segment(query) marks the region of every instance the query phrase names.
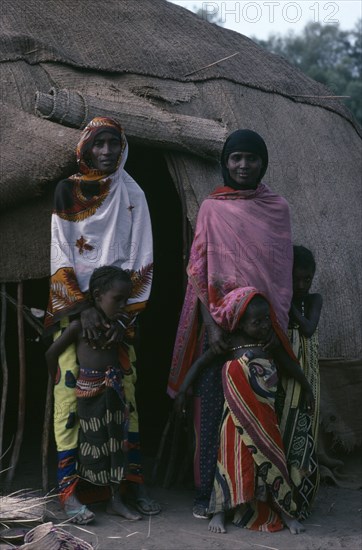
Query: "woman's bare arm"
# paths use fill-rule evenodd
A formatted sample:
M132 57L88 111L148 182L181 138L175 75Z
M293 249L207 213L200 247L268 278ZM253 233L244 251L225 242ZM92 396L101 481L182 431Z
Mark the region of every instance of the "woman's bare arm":
M228 348L226 341L221 341L211 345L211 347L198 358L192 365L188 371L181 385L178 393L175 399L175 409L178 414L183 411L185 404L186 392L203 369L209 365L216 356L224 354Z
M206 306L202 303L200 303L200 309L202 318L207 330L208 338L210 345L214 343L220 342L223 338L224 334L225 334L222 328L215 322Z

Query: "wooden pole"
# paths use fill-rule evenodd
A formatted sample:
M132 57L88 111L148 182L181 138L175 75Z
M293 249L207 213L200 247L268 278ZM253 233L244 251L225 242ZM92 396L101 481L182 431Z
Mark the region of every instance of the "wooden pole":
M154 466L153 468L151 480L152 484L156 484L159 466L159 464L163 456L166 440L170 427L172 423L174 414L172 410L169 415L168 420L162 434L161 440L155 460Z
M53 390L54 384L52 379L49 374L48 381L45 408L43 428L42 443L42 488L44 493L47 493L49 489L48 472L48 457L49 443L51 424L52 413L53 397Z
M166 489L170 487L173 480L175 471L177 466L176 462L179 448L179 443L181 428L181 424L182 420L178 415L174 415L174 428L172 440L170 448L170 455L168 464L163 482L162 487Z
M173 155L165 153L165 158L169 172L174 183L177 191L181 206L182 214L182 251L183 273L183 292L187 291L186 290L188 280L186 270L189 259L189 255L193 236L191 227L188 218L187 203L185 194L184 181L183 175L179 172L177 164L174 161Z
M31 311L27 306L23 305L22 307L23 313L24 318L33 329L40 335L43 333L43 324L37 319L32 315ZM10 295L5 292L5 298L14 309L17 310L18 306L17 301L10 296Z
M7 311L6 304L6 283L1 283L1 318L0 341L1 364L2 372L2 390L0 412L0 473L2 470L3 446L3 439L5 416L8 388L8 372L5 343Z
M37 115L70 127L81 128L95 116L112 116L116 113L127 131L127 138L140 143L154 147L165 148L197 155L207 159L219 159L221 150L228 133L228 129L223 123L213 119L208 119L167 111L155 105L148 100L130 92L122 90L122 101L105 100L93 95L82 95L79 91L71 89L52 89L49 93L37 91L35 95L35 111Z
M10 488L15 472L18 460L24 432L26 393L26 374L25 351L24 325L23 312L23 283L19 281L17 288L17 315L18 335L19 357L19 391L18 414L18 421L13 450L8 472L7 477L7 483L9 488Z

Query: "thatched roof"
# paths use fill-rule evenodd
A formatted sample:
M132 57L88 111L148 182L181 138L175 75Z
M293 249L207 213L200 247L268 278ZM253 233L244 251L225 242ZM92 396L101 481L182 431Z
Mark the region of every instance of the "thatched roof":
M161 0L114 0L108 1L74 0L2 0L0 51L0 61L25 61L31 65L50 62L62 63L73 67L101 71L143 75L183 82L195 82L213 79L223 79L265 91L278 93L297 100L324 106L349 117L349 112L339 104L317 97L331 94L326 89L293 67L283 59L267 52L243 35L208 23L187 10ZM239 53L225 62L200 70L206 66L236 53Z
M324 98L333 94L279 57L270 54L240 34L207 23L186 10L160 0L2 0L0 45L3 136L0 185L1 207L5 210L0 220L2 262L0 266L0 280L13 281L49 275L50 210L53 183L74 171L74 148L79 135L79 127L97 113L115 114L122 121L131 146L138 143L160 149L165 153L170 173L185 199L188 219L194 224L200 200L221 181L218 159L225 136L238 127L248 127L259 132L268 144L271 162L265 180L290 202L295 241L311 247L315 253L318 266L316 285L325 298L322 326L323 333L322 354L328 357L360 357L362 346L359 318L353 306L360 291L360 249L361 129L348 111L338 100ZM237 52L234 56L204 69L208 65Z

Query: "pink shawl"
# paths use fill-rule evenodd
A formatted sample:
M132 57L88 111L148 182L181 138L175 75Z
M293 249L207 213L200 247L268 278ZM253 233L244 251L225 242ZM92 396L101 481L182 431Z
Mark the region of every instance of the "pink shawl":
M264 294L272 306L276 319L282 330L286 333L288 324L288 315L292 294L292 262L293 258L288 201L271 191L267 185L260 183L256 190L236 191L228 187L218 188L204 200L200 207L187 271L188 275L188 285L177 333L169 379L168 392L172 397L176 393L194 359L197 346L198 324L198 301L200 300L208 309L216 323L221 324L217 314L217 306L226 294L237 288L254 287L258 293Z

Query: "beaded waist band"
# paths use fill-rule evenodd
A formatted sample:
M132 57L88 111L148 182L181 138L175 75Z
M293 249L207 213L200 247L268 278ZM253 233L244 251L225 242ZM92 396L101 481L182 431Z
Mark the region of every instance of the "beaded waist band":
M107 387L111 387L122 397L121 391L122 385L122 370L118 367L111 366L104 370L93 370L80 367L79 376L76 385L76 396L80 398L87 398L96 396L104 392Z

